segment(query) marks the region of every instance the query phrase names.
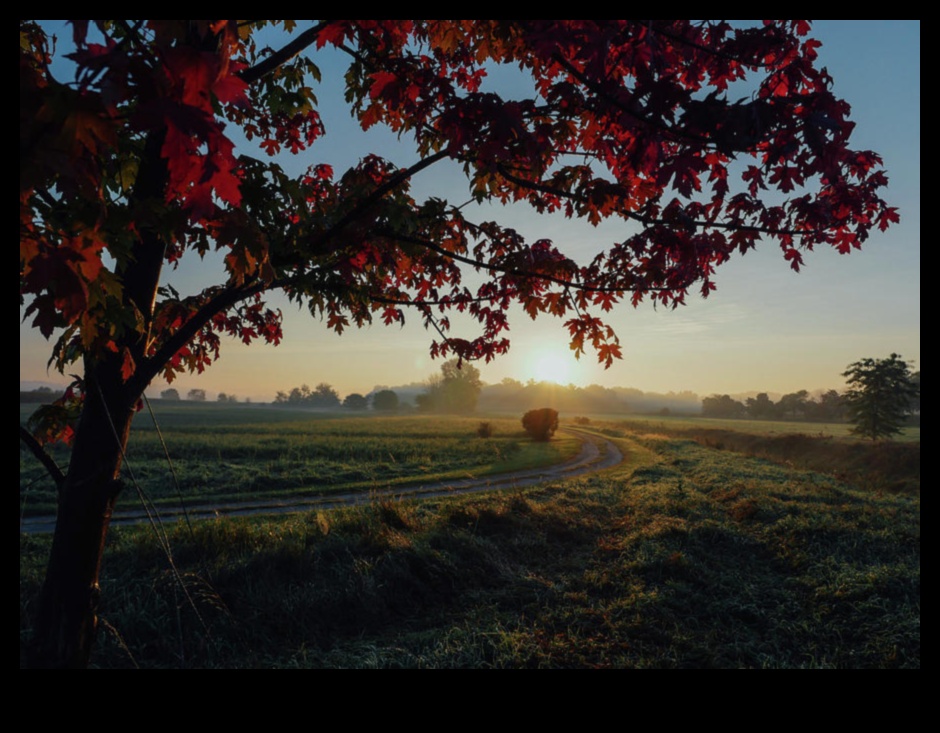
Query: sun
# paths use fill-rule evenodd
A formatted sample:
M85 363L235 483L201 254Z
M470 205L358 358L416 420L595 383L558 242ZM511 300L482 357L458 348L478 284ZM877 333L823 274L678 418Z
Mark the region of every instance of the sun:
M570 370L569 363L572 357L549 350L539 350L534 353L530 360L530 366L535 380L552 382L563 385L568 382Z

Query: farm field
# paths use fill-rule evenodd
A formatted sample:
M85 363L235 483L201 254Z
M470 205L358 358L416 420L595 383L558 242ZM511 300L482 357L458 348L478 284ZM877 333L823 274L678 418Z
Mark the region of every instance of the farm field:
M669 415L644 415L630 414L618 419L609 415L590 415L596 422L607 423L612 422L673 433L701 430L723 430L760 435L776 436L797 434L815 437L836 438L851 442L858 442L863 440L851 434L851 424L842 422L834 423L803 421L761 420L706 418L695 416ZM910 426L902 429L902 433L895 437L894 442L920 442L920 426Z
M920 497L909 475L874 486L799 467L799 456L778 462L642 424L614 421L589 425L614 441L627 458L622 465L592 476L502 493L417 501L376 500L367 506L273 518L218 519L165 527L170 551L145 527L112 529L104 560L100 641L91 662L96 667L437 668L920 668ZM302 441L364 446L363 452L343 458L347 465L376 462L462 471L475 461L521 460L527 449L516 420L490 420L496 429L493 446L519 444L517 450L483 451L473 429L483 418L288 419L282 414L270 421L241 416L230 432L218 426L214 461L234 462L253 437L295 446ZM50 538L20 535L21 648L27 639ZM194 427L192 414L160 417L166 443L206 454L211 443L207 422ZM432 449L392 449L395 463L380 457L395 440L415 440L422 434L446 444L454 456L438 465ZM830 451L842 442L819 437L786 444L806 453ZM130 461L154 438L141 429ZM566 442L548 444L564 454ZM341 464L336 447L329 459Z
M549 444L529 441L518 418L488 418L494 436L482 440L476 433L482 418L381 417L254 407L172 405L154 404L159 431L145 409L135 421L127 451L130 472L143 494L156 504L217 501L323 495L354 490L367 491L419 481L449 480L533 468L558 463L578 453L579 441L561 436ZM20 451L21 516L55 512L54 487L36 460L28 452ZM59 447L54 453L61 466L67 463L68 451Z

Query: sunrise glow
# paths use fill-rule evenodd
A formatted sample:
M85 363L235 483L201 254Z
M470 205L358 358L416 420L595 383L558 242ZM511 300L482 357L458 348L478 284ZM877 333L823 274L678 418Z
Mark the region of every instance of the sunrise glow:
M532 378L538 381L547 381L559 384L567 384L569 380L571 356L557 349L541 349L533 353L529 360L529 365L532 372Z

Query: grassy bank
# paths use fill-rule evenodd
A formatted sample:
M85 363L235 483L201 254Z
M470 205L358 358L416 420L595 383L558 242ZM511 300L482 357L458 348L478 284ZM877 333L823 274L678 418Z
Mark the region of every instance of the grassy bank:
M600 475L512 493L410 503L378 502L368 507L269 520L217 520L169 529L176 571L150 533L142 528L113 530L103 570L102 632L93 663L99 667L510 668L918 668L920 664L920 506L918 494L859 490L830 475L777 464L654 431L617 429L626 464ZM48 538L21 537L21 641L27 639Z

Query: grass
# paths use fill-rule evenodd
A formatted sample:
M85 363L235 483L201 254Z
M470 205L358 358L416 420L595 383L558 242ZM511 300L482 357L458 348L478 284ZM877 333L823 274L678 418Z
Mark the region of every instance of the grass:
M577 453L580 442L570 438L535 444L525 434L518 419L491 419L492 438L478 437L479 418L387 417L354 417L260 408L208 406L198 408L160 405L156 416L172 462L171 472L160 437L147 413L137 416L127 450L129 466L141 489L157 504L179 504L179 494L188 503L319 495L356 490L363 491L411 483L450 480L539 467L563 461ZM21 515L55 513L55 488L33 456L20 448ZM60 465L67 465L68 450L57 446L53 453Z
M841 439L847 442L871 442L851 434L852 425L844 422L835 423L800 421L728 419L710 418L691 416L630 415L625 422L638 429L654 429L664 432L674 433L686 431L720 430L764 436L805 435L816 437ZM912 425L903 428L893 442L920 442L920 425ZM607 423L611 419L609 415L605 416L597 415L598 421Z
M170 528L176 572L145 528L120 528L111 531L103 569L102 626L94 667L203 668L920 668L920 493L860 489L833 476L709 446L681 436L608 425L627 459L623 465L594 476L505 493L411 502L376 501L365 507L271 519L222 519L196 523L192 535L181 524ZM49 538L21 536L21 642L27 639Z

